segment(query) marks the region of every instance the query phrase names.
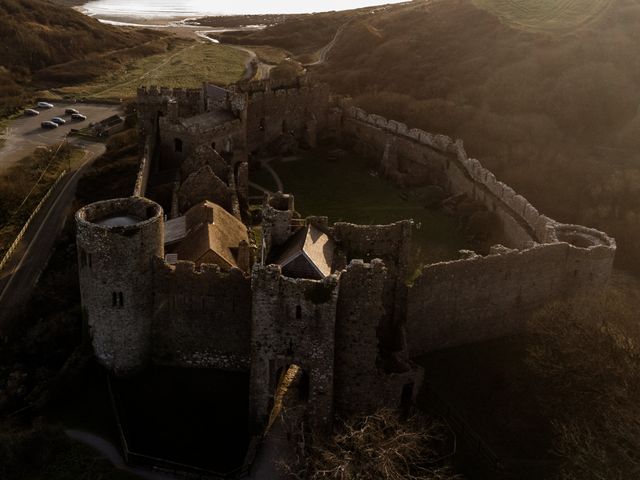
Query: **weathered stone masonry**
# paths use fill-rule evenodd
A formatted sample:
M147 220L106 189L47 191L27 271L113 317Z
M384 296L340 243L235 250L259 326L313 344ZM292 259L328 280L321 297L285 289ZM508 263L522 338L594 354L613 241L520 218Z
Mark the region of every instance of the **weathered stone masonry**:
M271 407L271 401L281 369L293 364L300 366L309 377L309 400L310 416L316 427L331 425L333 408L334 343L336 310L338 294L338 278L332 275L321 281L302 279L292 279L282 276L279 267L275 265L264 267L257 265L254 270L253 285L254 290L253 305L253 328L251 334L251 348L252 352L251 379L252 415L257 422L265 422Z
M498 215L502 223L503 243L511 248L493 248L491 254L485 257L478 255L456 261L427 265L408 292L407 305L407 332L410 354L414 356L438 349L497 337L518 332L523 327L515 321L522 313L574 292L599 287L608 281L616 249L615 241L602 232L584 227L560 224L541 214L523 197L498 180L475 159L468 158L461 141L454 142L448 137L408 128L403 124L353 108L344 110L343 122L345 134L350 136L361 151L380 159L382 171L397 184L437 184L453 195L463 194L480 202Z
M107 368L118 373L125 373L141 369L149 362L151 351L151 329L154 309L153 258L163 255L163 211L156 203L142 198L112 200L95 203L80 210L76 213L78 259L82 305L97 359ZM137 224L125 226L105 226L97 222L120 216L130 216L138 220Z
M301 367L308 382L307 409L310 423L319 430L329 427L334 414L360 413L400 403L400 393L415 380L407 359L438 349L518 333L523 312L575 292L600 288L609 278L615 253L615 241L602 232L580 226L560 224L539 213L533 206L465 153L463 142L417 130L349 106L348 100L331 97L326 87L300 80L294 85L275 85L268 82L244 83L226 90L206 84L202 89L141 89L138 94L141 143L145 148L133 198L97 202L76 213L82 303L98 361L115 373L131 373L151 362L164 365L250 371L251 418L259 425L269 414L279 373L293 363ZM164 224L162 207L143 197L151 172L165 169L187 177L177 181L171 215L175 218L193 199L193 189L202 190L239 219L248 199L248 155L285 136L311 147L319 137L333 137L375 160L384 176L402 188L437 184L451 196L465 196L480 203L500 219L502 244L493 246L486 257L466 251L459 260L426 265L412 284L408 285L412 222L407 220L384 226L364 226L340 223L331 226L325 217L301 219L295 211L293 197L281 194L265 199L262 214L264 251L284 245L298 229L310 222L336 243L331 274L322 280L295 279L284 276L279 266L255 264L251 274L183 261L171 264L164 257ZM111 227L104 220L117 221Z
M224 273L216 265L204 265L197 270L192 262L179 262L175 265L168 265L158 257L154 262L155 270L154 282L155 302L153 329L153 351L154 363L181 366L247 371L250 365L251 306L251 281L238 268Z

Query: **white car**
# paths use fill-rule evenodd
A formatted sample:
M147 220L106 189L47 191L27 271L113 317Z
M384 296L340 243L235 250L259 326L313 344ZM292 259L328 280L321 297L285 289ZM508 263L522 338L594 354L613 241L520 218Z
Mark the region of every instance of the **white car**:
M54 105L50 103L42 101L37 103L37 107L40 108L49 109L54 108Z
M88 118L84 115L80 113L73 113L70 117L74 120L78 120L83 121L87 119Z

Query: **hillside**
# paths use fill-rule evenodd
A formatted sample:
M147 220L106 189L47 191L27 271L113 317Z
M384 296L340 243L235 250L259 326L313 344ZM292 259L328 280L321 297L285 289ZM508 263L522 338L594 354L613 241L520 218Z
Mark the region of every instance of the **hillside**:
M46 88L50 86L83 81L119 67L124 61L157 52L167 48L163 34L147 30L118 29L102 24L67 7L54 4L44 0L5 0L0 3L0 114L20 105L33 87Z
M276 18L277 22L266 29L254 31L231 31L212 35L224 43L248 45L267 45L276 46L289 52L297 58L300 62L305 63L317 60L316 55L318 50L330 42L342 25L349 21L368 17L373 12L379 12L385 10L386 6L372 8L364 8L345 11L294 15L288 15ZM197 20L204 25L221 26L216 18L205 18Z
M634 0L573 0L530 2L526 0L436 0L395 6L371 15L354 17L343 31L324 64L310 70L315 77L331 84L334 91L352 95L358 105L369 111L405 121L408 125L464 139L469 152L527 197L543 212L560 220L599 227L615 235L619 244L618 265L640 271L640 184L640 110L640 64L638 60L640 5ZM288 28L286 23L251 35L250 41L257 43L261 40L302 53L305 47L290 48L285 40L278 41L278 29ZM329 20L322 19L321 29Z

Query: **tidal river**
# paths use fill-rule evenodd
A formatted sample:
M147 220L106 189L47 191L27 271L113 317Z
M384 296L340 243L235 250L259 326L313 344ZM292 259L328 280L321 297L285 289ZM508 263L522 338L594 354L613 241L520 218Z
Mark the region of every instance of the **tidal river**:
M279 14L284 13L308 13L350 9L392 3L399 3L404 0L389 0L385 1L369 0L236 0L229 1L215 0L140 0L133 2L129 0L95 0L85 4L82 9L86 14L100 18L137 18L141 19L195 17L209 15Z

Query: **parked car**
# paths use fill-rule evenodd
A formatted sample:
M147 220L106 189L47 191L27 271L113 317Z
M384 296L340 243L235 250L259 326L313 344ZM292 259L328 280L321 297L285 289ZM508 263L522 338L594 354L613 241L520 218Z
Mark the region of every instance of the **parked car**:
M88 118L84 115L80 113L73 113L70 117L74 120L78 120L83 121L87 119Z
M44 121L41 123L41 127L47 129L59 128L57 127L59 126L57 123L50 121Z
M76 109L72 108L69 108L65 109L65 114L70 115L79 114L79 111Z
M62 125L66 123L66 121L60 117L53 117L50 121L59 125Z
M40 108L49 109L54 108L54 105L50 103L42 101L37 103L37 107Z
M34 109L26 109L24 112L25 115L30 116L36 116L40 114L40 112Z

